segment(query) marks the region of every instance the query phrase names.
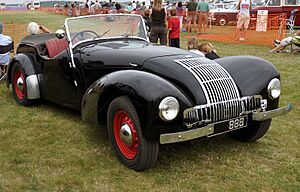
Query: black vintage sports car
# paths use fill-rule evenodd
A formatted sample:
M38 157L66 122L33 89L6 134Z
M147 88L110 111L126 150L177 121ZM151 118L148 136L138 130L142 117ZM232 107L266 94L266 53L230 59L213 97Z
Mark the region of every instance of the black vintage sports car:
M76 109L81 111L83 121L97 125L101 118L107 119L108 134L118 159L126 166L137 171L151 167L155 162L158 156L159 144L164 144L184 141L202 137L210 137L225 133L238 140L248 142L255 141L264 136L270 126L273 117L287 113L291 110L291 105L282 108L278 108L280 92L280 75L273 65L267 61L256 57L243 56L225 57L213 61L184 50L149 43L144 23L139 15L95 15L65 19L65 31L59 30L54 34L43 34L25 37L18 46L16 54L9 64L7 82L8 88L12 83L12 92L17 103L27 106L33 104L39 99L43 99Z

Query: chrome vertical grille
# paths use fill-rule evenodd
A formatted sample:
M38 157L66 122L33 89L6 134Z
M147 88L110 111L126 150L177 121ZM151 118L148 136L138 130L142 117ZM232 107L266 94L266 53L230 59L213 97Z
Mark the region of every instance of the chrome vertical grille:
M174 60L179 64L185 68L193 74L193 75L198 81L204 92L208 104L231 100L238 99L240 98L238 90L234 81L228 72L221 66L215 62L211 60L204 58L191 58L187 59Z

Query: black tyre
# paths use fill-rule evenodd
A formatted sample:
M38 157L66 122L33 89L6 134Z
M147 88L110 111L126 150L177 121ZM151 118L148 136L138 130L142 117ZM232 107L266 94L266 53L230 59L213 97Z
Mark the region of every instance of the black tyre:
M108 134L115 152L120 162L131 169L138 171L144 170L150 167L154 164L156 160L158 155L159 147L158 141L149 141L143 136L140 124L138 115L134 107L129 98L125 96L121 96L113 100L110 104L108 111L107 118Z
M261 138L265 135L269 128L271 124L271 119L263 121L254 121L251 119L249 119L248 126L245 128L240 129L235 131L229 132L229 134L228 134L231 138L244 142L253 142Z
M31 100L27 99L27 92L26 75L20 63L16 62L13 64L11 77L12 87L12 91L15 101L19 104L26 106L30 105L34 103L33 100Z
M227 18L224 16L220 16L222 17L219 17L217 21L217 25L224 26L227 24Z

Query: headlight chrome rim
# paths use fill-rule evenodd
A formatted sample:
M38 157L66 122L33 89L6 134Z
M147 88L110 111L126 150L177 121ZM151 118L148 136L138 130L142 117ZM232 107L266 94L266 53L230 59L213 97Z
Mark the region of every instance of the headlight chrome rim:
M171 96L167 96L169 97L166 97L160 102L159 107L159 117L163 120L168 122L174 120L177 116L180 110L180 107L178 102L177 99ZM173 102L175 102L172 104L176 104L171 109L172 110L176 110L172 112L174 113L170 115L165 111L168 110L171 108L167 109L167 105L170 105L172 101Z
M281 84L279 79L277 78L275 78L271 80L268 85L267 90L269 98L273 100L279 98L279 97L281 94Z

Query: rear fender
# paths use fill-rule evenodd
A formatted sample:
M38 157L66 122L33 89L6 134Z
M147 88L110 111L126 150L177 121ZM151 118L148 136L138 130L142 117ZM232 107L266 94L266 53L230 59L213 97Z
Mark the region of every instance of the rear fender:
M192 106L189 98L175 86L166 80L160 77L147 72L132 70L127 70L121 71L114 72L103 77L90 86L84 96L82 102L82 117L83 121L98 125L99 117L99 113L101 118L106 118L107 109L111 101L117 97L123 95L128 96L138 112L141 126L145 137L150 140L159 140L159 135L163 132L169 132L173 129L175 130L182 129L183 120L182 119L184 109ZM165 122L160 119L158 107L162 99L167 96L172 96L176 98L180 105L180 111L178 116L171 122Z
M12 59L9 64L7 74L7 86L8 88L11 83L12 69L15 62L18 61L24 70L25 73L27 78L26 77L27 89L27 95L28 99L37 99L41 97L41 86L43 81L43 77L42 74L37 74L37 73L34 67L34 63L30 57L31 56L21 53L17 54L12 58Z

